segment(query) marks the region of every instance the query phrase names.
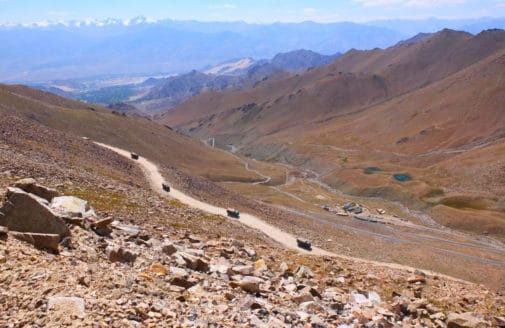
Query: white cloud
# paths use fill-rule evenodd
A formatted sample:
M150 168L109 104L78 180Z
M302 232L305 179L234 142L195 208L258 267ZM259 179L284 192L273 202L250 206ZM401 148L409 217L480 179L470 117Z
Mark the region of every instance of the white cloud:
M317 9L313 8L304 8L303 11L305 14L315 14L317 11Z
M216 5L212 5L207 8L211 9L236 9L237 7L236 5L231 3L226 3L228 4Z
M496 0L494 4L496 8L505 8L505 0Z
M365 7L395 6L409 7L422 8L427 8L440 7L448 5L461 4L469 2L469 0L353 0L353 1L361 4Z

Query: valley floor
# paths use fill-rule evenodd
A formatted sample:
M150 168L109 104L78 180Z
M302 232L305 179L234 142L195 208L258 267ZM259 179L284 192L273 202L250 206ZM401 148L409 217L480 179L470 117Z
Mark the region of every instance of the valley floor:
M380 253L381 257L374 257L375 251L366 248L366 243L361 242L368 253L359 255L370 260L360 260L377 264L406 269L406 264L486 284L491 287L500 289L504 288L503 273L505 269L505 246L494 240L474 237L439 226L426 226L418 222L410 222L397 216L372 213L366 209L362 216L349 215L342 212L338 215L320 210L318 205L310 202L315 200L310 198L314 193L318 196L316 200L335 203L339 198L321 183L317 184L309 181L299 181L286 178L286 184L275 187L260 186L269 182L271 177L264 175L255 169L251 169L249 163L237 156L248 170L255 172L265 179L263 183L253 183L257 190L261 190L263 195L267 194L269 189L278 195L289 197L295 201L294 206L275 205L284 212L293 214L327 228L322 238L315 236L314 238L319 246L330 251L315 247L311 253L315 255L323 255L349 258L357 255L350 246L342 253L345 241L342 237L329 238L332 234L329 230L335 230L363 238L378 240L386 247ZM308 230L304 233L291 229L286 229L289 225L278 226L281 220L271 221L271 225L253 214L241 213L239 222L260 231L286 248L308 253L297 246L296 237L301 236L312 235L314 225L299 227ZM162 190L161 185L165 181L155 164L141 157L138 162L141 166L153 189L164 196L168 195L190 206L215 215L226 216L226 209L200 201L172 187L169 193ZM129 152L109 145L99 144L126 157L130 156ZM366 217L379 219L370 221L362 218ZM306 186L292 186L301 182ZM390 262L388 256L396 256ZM372 242L373 247L377 247L377 242ZM310 193L303 191L310 187ZM337 248L332 240L337 240Z

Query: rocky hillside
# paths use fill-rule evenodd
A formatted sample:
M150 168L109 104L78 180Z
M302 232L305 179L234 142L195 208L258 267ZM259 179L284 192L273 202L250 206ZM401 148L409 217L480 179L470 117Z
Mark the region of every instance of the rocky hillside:
M389 48L366 51L351 50L328 65L275 81L267 81L250 90L239 92L211 93L195 97L163 115L160 121L198 138L214 137L223 148L232 144L241 154L299 167L317 174L325 185L353 195L382 198L430 213L442 224L474 233L494 235L503 240L505 234L503 198L503 161L497 154L502 153L505 122L502 107L504 100L503 65L505 46L505 30L487 30L476 35L450 30L443 30ZM392 177L398 173L407 173L413 180L404 184ZM365 174L366 167L378 167L381 173ZM474 217L479 217L480 224L474 225Z
M50 128L88 138L125 149L136 152L166 166L175 167L182 171L195 176L204 176L211 179L244 180L257 179L256 175L245 170L242 163L231 156L223 156L222 152L215 151L198 141L173 131L169 126L157 124L148 119L129 115L125 113L60 97L53 94L22 86L12 85L0 85L0 113L4 116L16 116L32 122L36 122ZM203 161L207 165L202 168Z
M272 59L254 61L249 58L229 63L230 67L225 63L201 72L194 70L188 73L160 79L150 79L135 88L141 89L142 96L137 97L131 102L147 113L157 113L165 111L189 99L202 93L213 92L247 90L266 80L274 80L288 76L287 72L292 73L299 73L311 68L322 66L328 64L340 56L339 53L327 56L308 50L301 49L275 55ZM239 66L237 69L232 69L233 65Z
M306 69L313 68L325 65L330 63L342 55L339 53L332 55L322 55L313 51L304 49L300 49L289 52L278 54L271 59L270 62L273 66L280 68L289 72L299 73L305 71Z
M155 193L147 185L141 171L134 163L73 134L60 132L17 117L3 116L0 120L0 188L2 195L0 223L0 325L46 327L69 326L125 327L158 326L203 327L211 326L294 327L377 326L479 327L504 325L504 296L481 286L444 277L349 260L301 255L281 249L263 236L245 228L236 221L204 214ZM48 230L50 225L34 226L33 218L43 212L47 214L43 219L62 230ZM62 205L61 196L76 196L70 204ZM52 243L36 243L41 237ZM29 176L36 179L18 181Z

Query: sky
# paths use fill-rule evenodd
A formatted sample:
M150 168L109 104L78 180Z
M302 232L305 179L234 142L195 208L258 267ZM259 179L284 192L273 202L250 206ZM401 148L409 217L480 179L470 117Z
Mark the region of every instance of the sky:
M417 19L433 17L446 19L492 17L505 17L505 0L314 0L310 1L292 0L226 0L222 1L192 0L0 0L0 24L9 23L30 23L44 21L60 21L115 18L126 19L141 16L153 19L195 20L202 21L244 21L253 23L296 22L304 21L331 22L349 21L360 22L382 19L412 18Z

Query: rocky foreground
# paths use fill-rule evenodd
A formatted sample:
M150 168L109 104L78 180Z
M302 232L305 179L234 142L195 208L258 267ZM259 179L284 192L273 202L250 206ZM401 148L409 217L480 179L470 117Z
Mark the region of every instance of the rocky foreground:
M183 229L150 223L149 218L137 225L97 213L82 199L62 195L56 189L48 188L30 178L15 183L6 190L0 218L0 327L57 327L61 326L120 327L346 327L485 327L505 325L505 301L503 296L473 284L425 274L335 259L300 256L263 245L227 237L212 238Z
M162 198L149 188L140 170L128 160L78 137L49 129L11 117L0 117L0 126L0 242L0 327L243 327L362 327L480 327L504 325L505 310L504 295L478 285L415 272L342 259L300 255L280 248L266 237L243 226L234 220L204 214L174 201ZM36 180L18 180L33 176Z

